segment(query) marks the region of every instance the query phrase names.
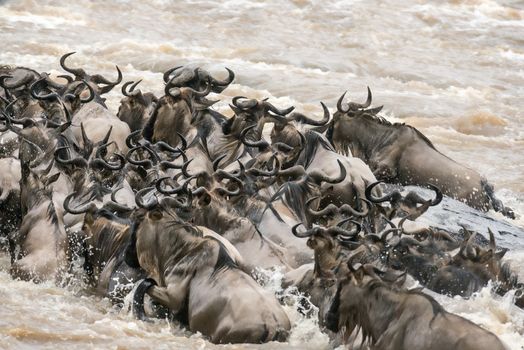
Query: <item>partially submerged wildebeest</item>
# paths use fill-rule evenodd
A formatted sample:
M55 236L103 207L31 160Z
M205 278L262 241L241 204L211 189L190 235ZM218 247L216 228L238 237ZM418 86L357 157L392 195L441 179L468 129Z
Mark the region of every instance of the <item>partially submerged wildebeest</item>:
M476 209L486 211L492 208L511 218L515 217L513 211L505 206L495 197L493 186L477 172L454 161L437 150L430 140L415 128L408 125L397 123L392 124L376 114L381 108L367 109L371 103L371 93L368 87L368 100L363 104L354 103L344 104L345 92L340 98L337 104L338 111L334 114L333 119L329 124L326 135L338 152L360 158L368 164L377 178L388 182L399 183L405 185L424 185L429 182L438 186L444 194L461 201Z
M328 329L337 332L343 328L347 339L355 329L360 329L362 333L362 343L368 342L373 349L405 350L403 349L448 350L501 350L506 349L496 335L457 315L446 312L442 306L432 297L417 291L406 291L398 289L395 285L402 281L390 280L386 273L371 265L362 265L358 268L348 265L351 271L347 278L339 283L337 292L329 311ZM391 283L384 283L383 279Z
M223 244L214 238L204 237L201 230L179 219L176 213L176 208L185 206L178 199L166 197L157 205L146 205L151 209L137 214L138 225L132 234L136 237L136 257L140 265L152 279L145 280L137 289L144 290L144 282L148 288L147 293L157 302L169 308L170 311L186 319L190 330L194 332L200 332L215 343L260 343L275 340L284 341L290 329L290 322L286 314L276 299L265 291L247 273L240 269Z
M153 112L158 100L151 92L144 93L139 89L135 90L136 86L142 81L140 80L136 82L130 81L122 85L122 93L125 97L121 100L119 109L117 115L119 119L127 123L131 131L142 130ZM126 89L130 85L129 91Z

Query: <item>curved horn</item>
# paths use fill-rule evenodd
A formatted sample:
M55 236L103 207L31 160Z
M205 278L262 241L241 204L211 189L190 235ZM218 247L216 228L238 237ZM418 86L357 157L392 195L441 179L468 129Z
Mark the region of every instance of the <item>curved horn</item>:
M319 196L315 196L306 201L306 205L307 211L310 216L314 218L321 217L327 215L332 215L337 213L338 209L334 204L329 204L328 206L321 210L317 211L311 208L311 203L315 200L319 198Z
M331 184L337 184L341 182L346 178L347 172L344 166L338 158L337 161L340 170L340 174L339 175L335 177L331 177L327 176L320 170L316 170L312 171L309 175L316 183L320 184L321 182L325 182Z
M82 79L86 77L86 73L82 68L74 69L67 66L66 67L65 61L68 57L76 53L77 52L71 52L63 55L60 59L60 64L63 69L68 72Z
M348 204L344 204L339 208L339 212L345 215L348 215L360 217L364 217L368 215L371 204L369 201L363 198L359 198L359 201L360 200L366 204L366 208L361 212L359 212L353 208L353 207Z
M385 245L387 242L387 237L392 233L397 233L397 234L402 231L402 228L393 228L391 229L386 230L381 234L380 238L381 240Z
M134 88L143 80L138 80L137 82L131 81L129 81L123 84L121 90L122 94L127 97L133 97L137 95L141 92L140 90L134 91ZM131 86L128 92L126 87L130 86L131 84Z
M319 227L315 227L306 231L301 233L299 232L298 231L298 227L303 224L302 223L298 223L292 227L292 232L296 237L300 238L304 238L312 236L312 235L317 233L320 232L321 229Z
M110 163L105 160L105 159L101 158L97 158L93 160L90 162L90 166L94 167L98 166L102 166L102 167L112 171L117 171L122 169L125 165L125 157L119 154L114 154L118 159L118 163Z
M88 211L93 211L97 210L97 208L95 204L91 202L86 205L83 207L79 208L75 208L75 209L71 208L70 203L71 199L78 193L74 192L73 192L66 197L63 203L63 206L66 212L77 215L86 213Z
M328 228L326 232L334 236L340 235L342 236L353 237L357 235L361 232L362 228L362 224L358 222L350 219L345 219L341 221L336 225L336 226ZM349 221L356 225L355 229L350 231L342 228L343 227L340 226Z
M185 84L194 79L196 75L195 71L191 69L183 69L180 74L174 76L165 84L169 87L180 87L178 88L185 86Z
M374 187L375 187L379 184L384 182L382 181L376 181L368 186L365 191L365 195L367 200L374 203L380 203L391 200L393 197L397 192L393 192L382 197L374 197L371 193Z
M88 98L84 99L80 98L80 102L84 104L91 102L95 97L95 92L91 85L86 82L88 81L83 80L82 81L87 88L90 94Z
M281 168L280 167L280 162L277 158L273 156L272 158L274 158L275 162L271 171L266 171L259 169L255 168L251 168L247 171L249 175L255 176L259 176L268 177L277 175ZM244 165L239 161L240 165L240 175L241 175L246 172L245 171Z
M263 150L269 148L270 144L266 141L262 139L258 141L249 141L245 139L246 135L249 131L257 126L258 125L254 124L252 125L247 127L242 130L239 137L242 143L247 146L250 147L255 147L260 149L258 150Z
M237 96L232 99L232 101L233 105L238 108L242 110L246 111L255 107L258 105L258 101L255 99L247 99L246 97L242 96ZM245 101L238 101L241 99L245 99Z
M5 80L13 77L8 75L4 75L0 77L0 86L7 90L8 89L16 89L22 86L31 82L33 78L33 77L30 72L26 72L24 76L20 79L11 83L6 82Z
M435 206L441 203L442 199L443 199L443 195L440 189L436 186L432 184L428 183L427 186L434 190L436 193L436 195L435 199L432 200L430 206Z
M183 151L185 151L187 149L188 143L184 136L178 132L177 133L178 137L179 136L181 144L180 150Z
M211 91L211 82L209 78L208 78L207 82L206 87L203 91L199 91L194 89L190 87L184 87L184 91L188 91L190 92L192 96L200 97L204 97L208 95Z
M158 200L154 194L154 199L148 202L145 202L144 197L145 195L155 189L155 187L147 187L138 191L135 196L135 203L136 203L138 207L150 210L157 206L158 204Z
M372 94L370 89L368 85L367 89L368 95L367 94L367 99L365 103L360 105L360 108L366 108L370 106L372 101Z
M68 84L72 83L74 80L71 76L67 75L59 75L56 77L61 78L66 80Z
M50 86L55 89L63 89L68 85L66 84L61 84L57 83L50 78L49 74L44 72L41 75L45 80L48 86Z
M130 133L126 138L125 142L128 148L131 149L136 147L138 145L133 143L133 138L137 137L136 136L141 134L142 130L140 129Z
M166 83L171 79L170 74L178 69L184 67L182 66L176 66L176 67L169 69L165 72L164 71L163 77L163 81Z
M58 151L69 148L70 147L66 146L64 147L60 147L55 150L55 159L58 164L66 165L70 165L87 168L88 164L87 160L81 157L79 157L72 159L62 159L59 155Z
M150 159L138 160L134 159L132 156L133 153L142 148L142 147L143 146L139 145L138 146L131 148L128 152L126 156L126 159L129 163L137 166L141 166L147 168L151 167L153 165L151 160Z
M296 112L289 116L288 119L291 120L296 120L296 121L315 126L323 126L329 122L330 118L330 113L328 109L323 102L320 102L322 106L324 114L323 113L323 118L320 120L315 120L308 117L303 114Z
M212 83L219 86L226 86L232 83L235 77L235 73L230 69L226 67L225 68L228 72L228 76L226 79L222 80L218 80L212 77L211 78Z
M342 104L344 99L347 92L348 91L345 91L338 100L337 103L337 109L340 113L344 114L348 112L349 112L349 105L347 109L345 109L343 108L343 104Z
M372 97L371 91L369 87L367 87L367 89L368 93L366 102L362 104L351 102L348 104L348 108L346 112L343 113L345 113L349 112L351 110L355 111L359 109L364 109L370 106L371 105ZM337 109L339 104L337 102ZM339 102L341 102L340 99ZM341 112L343 111L342 109Z
M165 180L170 179L172 179L169 177L164 177L157 180L155 186L158 192L159 192L166 195L178 194L183 192L187 192L187 188L189 183L195 177L191 177L186 180L182 185L178 187L174 187L173 189L169 190L165 189L162 185Z
M41 78L35 82L30 86L30 93L33 98L39 100L45 100L49 101L56 100L60 99L60 97L56 92L52 92L47 94L38 94L36 90L39 85L46 80L45 78Z
M118 66L115 66L118 74L117 79L113 82L100 75L96 75L92 76L92 81L97 84L103 84L107 86L105 86L100 88L100 94L104 94L109 92L110 91L117 85L121 83L123 78L122 73Z
M286 109L281 110L277 108L273 105L271 103L264 101L263 103L266 108L267 109L272 112L280 116L284 116L288 114L295 109L294 105Z
M227 154L222 154L224 155L221 155L214 160L212 164L213 166L213 171L216 172L218 168L220 161L227 157Z

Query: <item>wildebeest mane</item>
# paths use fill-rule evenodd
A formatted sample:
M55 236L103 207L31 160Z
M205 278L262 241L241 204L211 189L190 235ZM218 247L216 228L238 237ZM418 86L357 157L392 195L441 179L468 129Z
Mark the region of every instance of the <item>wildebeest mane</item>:
M306 218L304 213L306 213L306 199L312 196L312 190L308 182L303 180L297 181L290 181L283 184L276 193L272 196L271 201L272 202L277 199L282 199L285 205L290 208L301 221L305 222Z
M420 136L423 141L429 146L434 149L435 149L435 147L431 141L423 134L417 129L414 127L410 125L408 125L404 123L392 123L385 119L385 118L378 115L373 115L368 113L364 113L356 116L364 119L370 121L377 123L381 125L390 126L397 128L406 127L411 129L415 131L418 136Z
M305 145L297 161L297 165L302 165L305 169L310 165L313 160L316 153L319 147L322 147L328 150L335 152L335 150L328 140L321 134L315 131L309 130L304 133L305 141Z
M140 268L138 256L136 248L137 232L141 220L136 220L131 224L130 229L130 237L125 249L124 258L125 263L129 266L133 268Z
M154 125L155 125L158 114L159 105L157 105L153 112L153 113L145 125L144 125L142 133L143 138L147 140L148 141L152 141L152 139L154 132Z
M285 222L269 200L262 198L257 194L252 196L246 196L240 201L236 205L237 208L242 208L242 215L249 219L256 227L261 221L267 209L271 210L275 216L280 222Z
M216 275L223 271L227 269L234 269L238 268L238 266L233 260L228 253L226 249L222 243L217 240L217 241L219 245L219 250L217 260L215 265L213 269L212 277L216 277Z
M198 112L194 113L191 122L191 124L195 126L199 135L202 139L206 138L209 136L213 129L213 125L212 121L207 118L205 118L205 111L196 111Z
M370 293L375 290L381 288L387 289L396 293L404 293L408 295L414 295L419 296L423 298L429 302L432 308L433 314L433 320L437 316L445 311L445 310L434 298L429 295L422 292L417 289L409 290L405 290L397 288L391 285L388 285L382 281L378 279L374 279L369 282L366 286L368 293Z
M58 225L58 216L57 216L55 207L53 202L50 198L46 213L47 214L47 218L50 220L53 225Z

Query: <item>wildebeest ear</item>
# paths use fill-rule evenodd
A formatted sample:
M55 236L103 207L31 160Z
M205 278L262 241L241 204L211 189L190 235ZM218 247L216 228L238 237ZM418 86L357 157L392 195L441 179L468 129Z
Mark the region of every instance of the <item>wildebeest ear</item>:
M208 192L204 192L199 198L198 202L199 206L204 207L204 206L208 206L211 202L211 197Z
M497 260L501 260L504 256L508 250L509 249L505 248L503 249L499 252L495 253L495 257Z
M46 187L53 183L57 181L60 175L60 173L57 173L48 177L45 177L42 182L43 182L44 186Z
M152 220L159 220L163 217L163 213L159 208L151 210L148 213L148 217Z

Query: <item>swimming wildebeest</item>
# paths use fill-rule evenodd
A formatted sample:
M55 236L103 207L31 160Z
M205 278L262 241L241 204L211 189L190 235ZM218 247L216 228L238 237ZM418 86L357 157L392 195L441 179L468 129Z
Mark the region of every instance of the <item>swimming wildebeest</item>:
M494 334L459 316L446 312L442 306L433 298L418 291L407 291L401 290L396 287L397 282L393 279L386 278L388 272L384 272L371 265L362 265L357 268L347 264L351 271L346 279L341 281L329 312L328 329L337 332L344 327L346 338L357 328L362 330L363 343L368 342L372 349L384 349L395 350L414 349L437 350L447 349L468 350L501 350L505 347ZM389 280L390 284L385 283L382 279Z
M150 209L137 214L139 222L133 234L136 239L136 258L141 266L153 280L147 279L142 282L150 286L147 292L155 301L169 308L170 311L186 319L190 330L194 332L200 332L215 343L260 343L275 340L284 341L291 327L288 317L274 296L270 295L257 284L254 279L241 269L227 251L224 245L214 238L204 237L200 229L179 219L176 212L187 204L181 205L178 199L167 197L162 199L158 205L147 204ZM142 199L137 199L137 204L141 203Z
M493 186L477 172L465 166L454 161L437 150L430 140L415 128L408 125L397 123L392 124L383 118L376 115L380 108L367 109L371 103L371 93L368 87L368 100L363 104L354 103L344 104L345 92L340 98L337 104L338 111L333 115L333 119L329 124L326 135L338 152L360 158L368 164L377 178L392 183L399 183L405 185L424 185L429 182L438 186L444 194L461 201L476 209L486 211L492 208L511 218L515 217L513 211L505 206L494 195Z

